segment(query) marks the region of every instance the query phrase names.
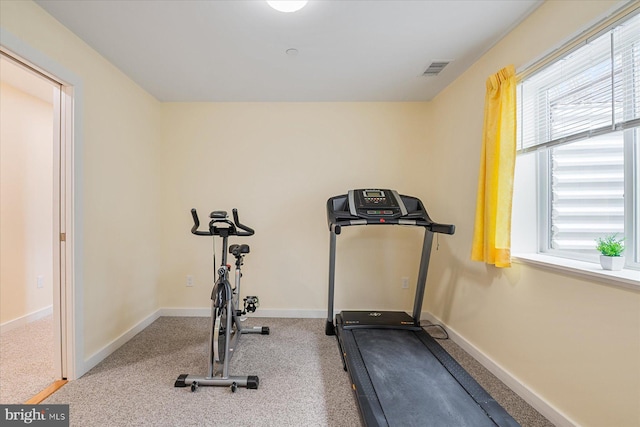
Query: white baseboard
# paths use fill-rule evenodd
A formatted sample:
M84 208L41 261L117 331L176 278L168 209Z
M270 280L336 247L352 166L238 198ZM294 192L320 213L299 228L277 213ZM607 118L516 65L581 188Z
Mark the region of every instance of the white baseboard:
M0 324L0 334L3 334L7 332L24 326L32 322L36 321L45 317L53 314L53 305L49 306L13 320Z
M303 310L281 309L264 309L260 308L255 312L247 316L249 317L272 318L322 318L326 317L327 313L325 310ZM160 316L175 317L206 317L210 316L211 310L210 308L163 308L159 310Z
M207 307L208 308L162 308L159 310L160 316L167 317L207 317L211 315L211 309Z
M100 350L95 353L88 358L84 360L83 364L77 370L77 379L83 375L131 339L137 334L143 330L160 317L160 310L156 310L156 311L141 321L112 341Z
M530 405L544 416L555 425L559 427L574 427L578 424L526 386L507 370L487 356L476 347L465 339L452 328L443 323L442 321L430 313L424 311L421 316L421 320L426 320L432 323L442 325L449 335L450 339L464 350Z

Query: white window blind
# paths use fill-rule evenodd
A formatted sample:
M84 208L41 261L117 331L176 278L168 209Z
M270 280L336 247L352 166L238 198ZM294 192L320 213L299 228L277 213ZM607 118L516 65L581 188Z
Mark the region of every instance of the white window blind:
M519 152L523 153L600 135L622 129L640 126L640 104L637 97L640 92L640 15L636 15L605 33L588 42L519 84Z
M606 234L618 233L621 238L624 234L624 143L622 131L610 134L572 143L553 149L550 156L551 162L551 229L549 247L555 250L574 253L585 259L594 253L594 240Z
M633 12L586 40L572 44L571 50L546 62L544 67L528 75L518 84L518 154L538 151L538 245L539 251L575 259L596 261L595 239L614 233L625 238L626 254L633 258L626 263L637 269L640 252L638 237L640 233L640 166L638 161L640 126L640 14L637 8Z

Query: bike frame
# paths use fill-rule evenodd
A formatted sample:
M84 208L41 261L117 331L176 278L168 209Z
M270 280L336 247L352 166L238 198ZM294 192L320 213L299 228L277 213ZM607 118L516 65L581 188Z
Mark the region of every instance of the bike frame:
M231 390L235 392L237 387L244 387L254 389L258 388L259 380L257 376L233 376L229 374L230 360L236 348L241 334L248 333L255 333L265 335L269 335L269 328L264 326L243 329L240 322L239 317L243 313L238 309L239 305L241 267L245 254L249 252L249 247L232 252L236 258L234 286L229 282L229 273L230 267L227 263L228 241L228 236L250 236L254 234L254 230L240 223L238 219L237 210L233 209L233 222L228 219L226 211L215 211L210 214L209 231L198 230L200 223L195 209L190 210L195 224L190 231L197 236L220 236L222 240L222 261L219 268L215 269L215 238L213 244L213 258L214 272L217 276L211 295L211 315L208 371L206 376L195 376L187 374L181 374L175 382L174 387L190 387L193 392L200 386L231 386ZM224 354L220 353L220 333L223 310L225 311ZM224 360L219 361L221 355Z

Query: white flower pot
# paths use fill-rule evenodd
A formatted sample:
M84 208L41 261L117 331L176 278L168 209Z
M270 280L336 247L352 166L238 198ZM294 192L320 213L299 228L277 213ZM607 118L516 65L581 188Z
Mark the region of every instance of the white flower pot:
M625 256L620 256L614 257L610 256L600 255L600 264L604 270L609 270L616 271L620 270L624 267L625 261Z

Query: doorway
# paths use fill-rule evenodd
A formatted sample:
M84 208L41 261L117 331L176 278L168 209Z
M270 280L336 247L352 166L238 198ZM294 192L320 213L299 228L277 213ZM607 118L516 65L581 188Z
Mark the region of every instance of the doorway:
M67 355L68 341L66 261L66 178L67 173L66 146L68 142L64 135L69 119L70 110L64 106L65 100L63 84L3 49L0 53L2 111L2 189L0 193L2 204L2 242L0 254L2 273L0 292L2 334L19 345L4 345L2 363L12 368L3 372L3 403L23 403L51 383L68 377Z

